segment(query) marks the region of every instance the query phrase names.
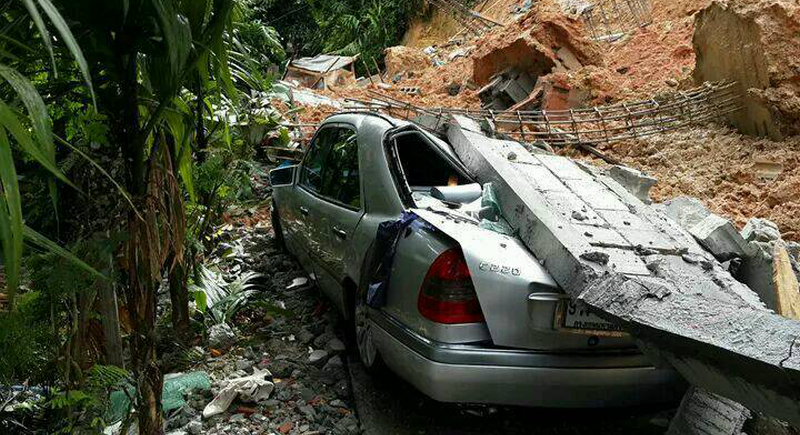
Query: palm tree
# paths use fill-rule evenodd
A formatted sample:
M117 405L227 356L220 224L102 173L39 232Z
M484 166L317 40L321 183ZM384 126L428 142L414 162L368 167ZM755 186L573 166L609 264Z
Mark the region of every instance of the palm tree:
M133 329L131 336L132 369L137 382L137 410L141 434L163 434L161 410L162 374L157 363L155 330L156 290L163 276L182 264L185 225L182 188L191 180L192 142L204 135L202 126L203 110L187 112L180 94L188 89L212 88L234 92L227 61L226 32L230 27L234 0L13 0L0 6L0 17L6 19L0 31L0 77L8 86L0 88L0 231L10 300L19 284L24 238L65 256L90 271L97 273L65 250L24 226L21 200L12 150L12 144L48 171L59 183L74 187L56 164L56 148L47 106L29 79L9 64L21 65L20 58L39 59L42 52L24 42L36 31L54 70L65 63L55 39L65 46L74 60L65 67L78 72L97 109L108 118L110 142L124 161L124 180L118 190L130 206L118 229L128 236L116 260L122 272L122 291ZM8 104L12 100L20 103L18 108ZM52 196L58 193L53 180Z

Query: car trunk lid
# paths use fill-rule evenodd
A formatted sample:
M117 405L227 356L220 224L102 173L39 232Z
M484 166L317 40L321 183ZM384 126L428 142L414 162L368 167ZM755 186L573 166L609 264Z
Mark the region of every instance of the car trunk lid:
M493 343L498 346L540 350L561 350L568 351L633 347L633 341L624 333L604 331L608 324L600 319L590 315L586 309L571 303L543 266L516 237L480 228L476 221L468 216L445 208L432 207L429 202L427 207L412 210L424 220L456 241L462 248ZM571 329L563 328L564 320L570 320Z

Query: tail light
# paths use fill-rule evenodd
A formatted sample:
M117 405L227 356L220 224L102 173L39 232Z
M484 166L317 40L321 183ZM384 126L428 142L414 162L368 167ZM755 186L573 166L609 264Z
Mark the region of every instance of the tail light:
M482 322L484 318L464 256L460 248L456 247L443 252L433 263L427 273L419 293L418 304L419 312L426 318L437 323L450 324Z

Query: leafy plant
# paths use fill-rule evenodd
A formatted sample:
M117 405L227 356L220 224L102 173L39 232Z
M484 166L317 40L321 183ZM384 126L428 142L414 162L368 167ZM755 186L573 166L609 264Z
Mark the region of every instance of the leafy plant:
M0 312L0 379L0 385L27 380L37 383L46 381L50 377L52 369L52 362L57 350L47 321L41 317L39 307L41 298L39 292L27 292L19 298L17 309L13 311Z
M109 399L111 391L115 389L126 388L129 384L129 373L125 370L114 366L94 365L87 373L84 389L77 389L65 391L55 390L45 405L57 413L66 413L72 417L60 420L62 423L55 433L72 434L94 434L102 430L106 425L103 416L109 406Z
M237 279L231 282L226 282L221 274L201 265L200 283L192 284L190 290L194 296L198 311L202 312L209 324L229 323L254 295L258 294L257 285L254 281L263 275L253 272L242 273Z

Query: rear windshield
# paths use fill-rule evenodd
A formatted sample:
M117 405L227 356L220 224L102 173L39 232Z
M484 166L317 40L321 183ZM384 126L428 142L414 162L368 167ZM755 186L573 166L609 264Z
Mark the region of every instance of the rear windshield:
M408 185L414 190L428 190L435 186L449 186L473 183L456 166L440 154L448 151L437 151L432 144L427 141L418 133L400 135L396 139L396 149L401 169Z

